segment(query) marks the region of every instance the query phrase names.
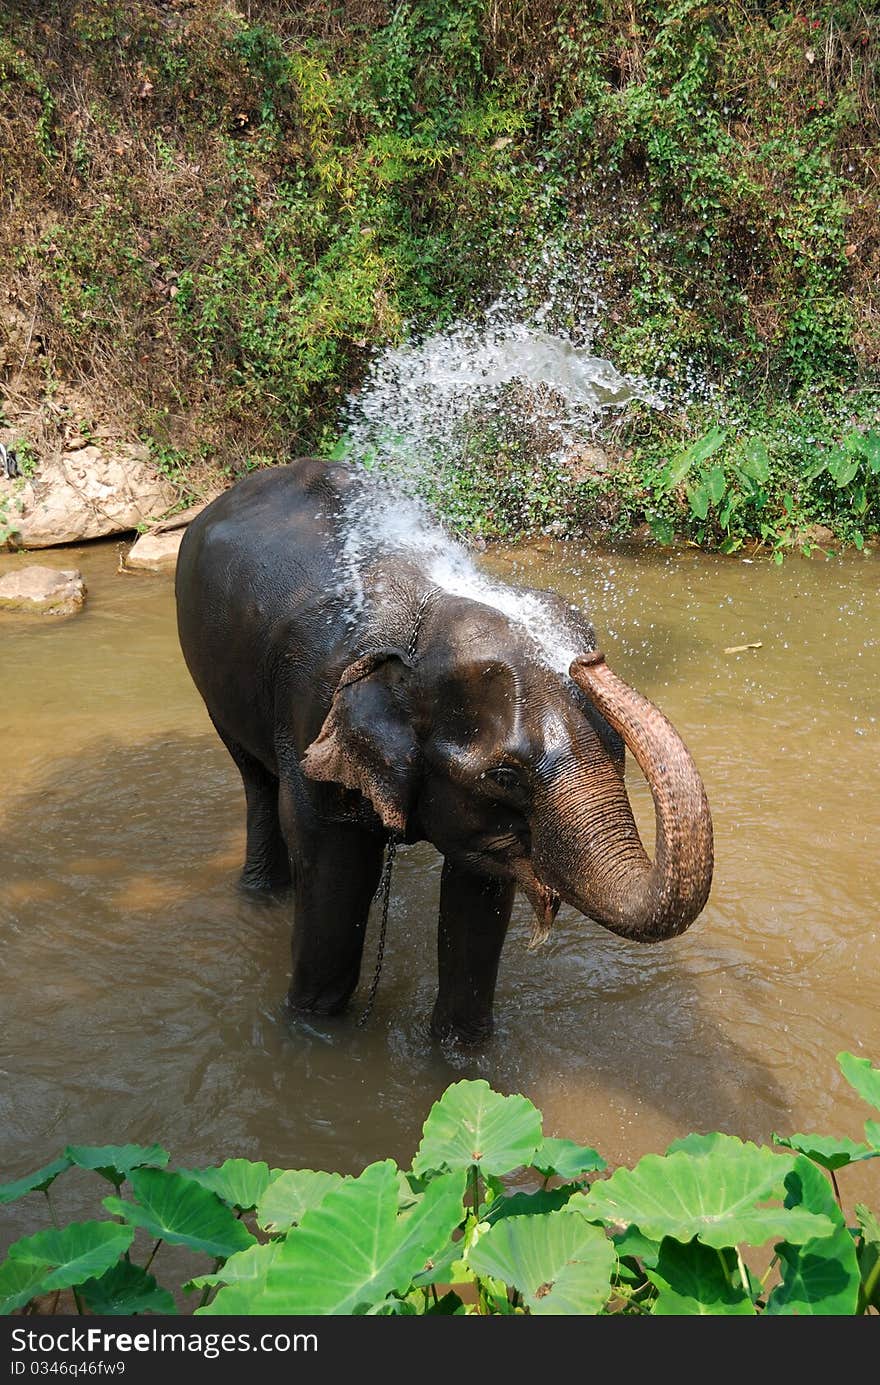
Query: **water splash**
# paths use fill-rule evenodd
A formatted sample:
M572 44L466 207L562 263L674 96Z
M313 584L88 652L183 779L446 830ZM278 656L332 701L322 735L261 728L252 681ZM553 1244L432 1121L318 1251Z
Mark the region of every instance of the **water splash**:
M558 672L566 674L572 660L583 651L583 637L560 614L558 600L551 600L542 592L519 588L490 577L478 568L470 552L437 521L423 501L395 493L385 481L378 481L365 493L358 491L348 503L344 520L345 538L342 552L340 585L346 594L349 618L353 624L363 617L370 602L361 576L370 565L400 555L419 569L426 588L435 586L452 595L470 599L498 610L523 630L533 645L534 657Z
M351 460L392 473L410 493L442 495L444 475L453 473L499 434L519 442L524 454L556 462L594 439L601 424L639 398L661 409L664 401L645 381L620 373L610 361L591 352L594 322L580 323L571 335L552 328L551 304L527 314L515 298L497 299L479 322L459 322L443 330L384 350L375 357L361 389L347 398L342 417L345 453Z
M664 409L664 398L644 380L623 374L609 360L592 353L604 307L581 263L547 252L517 289L496 300L478 317L382 350L376 355L361 388L347 397L342 414L344 440L340 455L380 475L382 483L350 504L343 561L344 583L356 596L351 618L361 615L366 601L359 574L369 559L404 552L417 562L428 583L497 608L524 629L533 642L537 658L564 673L584 641L560 619L558 603L488 578L436 517L455 512L455 486L474 464L497 448L513 455L525 481L544 465L559 465L586 445L594 444L600 428L638 399Z

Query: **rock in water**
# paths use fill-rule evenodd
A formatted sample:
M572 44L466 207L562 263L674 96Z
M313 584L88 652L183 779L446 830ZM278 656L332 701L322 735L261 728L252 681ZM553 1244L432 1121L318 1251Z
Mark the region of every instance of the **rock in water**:
M61 570L39 565L33 565L8 573L0 579L0 611L54 615L67 615L77 613L84 605L86 589L82 574L76 569Z
M183 537L184 529L180 528L171 532L161 533L157 532L145 534L138 538L125 557L124 564L126 569L156 572L173 571L176 566L178 551Z

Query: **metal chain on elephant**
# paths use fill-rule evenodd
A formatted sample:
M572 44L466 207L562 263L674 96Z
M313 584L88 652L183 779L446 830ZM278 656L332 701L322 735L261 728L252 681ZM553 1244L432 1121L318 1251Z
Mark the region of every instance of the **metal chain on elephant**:
M386 858L375 898L382 898L382 912L376 964L366 1006L357 1022L357 1027L363 1027L373 1010L382 969L386 939L392 869L400 838L393 835L388 841ZM422 596L416 609L412 630L406 648L406 653L411 660L415 658L420 631L426 613L431 602L441 590L438 586L432 586Z
M396 854L399 837L393 836L388 841L386 857L381 878L375 897L382 897L382 911L376 965L366 1005L357 1022L357 1027L364 1026L373 1010L381 974L385 949L392 869Z

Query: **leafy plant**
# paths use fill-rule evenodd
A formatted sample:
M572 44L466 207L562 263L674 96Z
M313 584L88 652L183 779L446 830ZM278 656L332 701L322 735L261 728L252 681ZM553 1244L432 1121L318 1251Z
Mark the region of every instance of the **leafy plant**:
M17 1241L0 1269L0 1312L16 1313L38 1298L72 1288L78 1311L128 1315L178 1312L176 1301L149 1273L162 1244L180 1245L214 1259L214 1269L187 1281L182 1290L200 1294L194 1311L207 1314L552 1315L851 1315L880 1312L880 1226L874 1213L858 1204L852 1226L845 1217L836 1174L849 1164L880 1157L880 1122L866 1121L866 1143L815 1135L774 1136L783 1152L718 1133L691 1135L608 1176L598 1152L565 1139L543 1138L540 1113L526 1097L494 1092L485 1081L460 1081L449 1087L428 1115L411 1171L401 1171L391 1159L371 1164L356 1178L308 1170L283 1171L239 1158L202 1170L167 1170L167 1153L159 1146L70 1147L55 1162L0 1188L0 1202L41 1191L48 1202L53 1181L73 1166L94 1171L131 1195L103 1199L112 1219L52 1228ZM837 1056L843 1074L860 1095L880 1110L880 1070L847 1052ZM768 1244L763 1275L746 1265L741 1250ZM507 1179L531 1169L540 1181L533 1191L511 1191ZM132 1258L141 1228L155 1242L143 1266Z

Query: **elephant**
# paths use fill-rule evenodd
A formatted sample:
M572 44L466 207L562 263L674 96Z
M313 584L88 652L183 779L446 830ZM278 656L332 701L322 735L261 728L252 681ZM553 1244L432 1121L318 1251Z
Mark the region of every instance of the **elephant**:
M464 1045L482 1043L491 1034L497 973L516 891L523 890L535 912L533 943L547 935L561 900L624 939L647 943L668 939L686 930L707 903L714 868L712 822L703 782L679 735L661 712L608 668L588 617L556 595L494 582L481 573L463 546L365 468L311 457L250 473L210 503L188 527L181 544L175 580L180 644L191 676L244 783L247 839L241 886L259 891L293 886L292 966L287 1004L291 1013L329 1015L344 1011L358 982L369 909L381 876L386 843L429 841L443 856L438 927L438 992L431 1019L432 1035ZM654 862L642 846L623 780L628 746L652 790L656 822Z

